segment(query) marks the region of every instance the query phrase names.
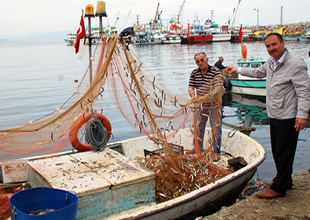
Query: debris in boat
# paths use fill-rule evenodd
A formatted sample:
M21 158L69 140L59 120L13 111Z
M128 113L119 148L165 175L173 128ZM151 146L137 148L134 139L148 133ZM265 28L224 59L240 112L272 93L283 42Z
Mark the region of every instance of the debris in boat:
M247 164L247 163L244 159L243 157L235 157L237 158L233 158L228 160L228 164L231 166L230 169L231 172L234 172L246 166Z

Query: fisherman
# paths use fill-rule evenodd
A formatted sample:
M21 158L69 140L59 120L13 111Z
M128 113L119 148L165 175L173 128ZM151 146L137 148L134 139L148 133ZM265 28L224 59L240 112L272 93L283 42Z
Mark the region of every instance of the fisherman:
M266 77L266 95L267 113L270 118L270 125L271 147L277 173L271 184L270 188L256 195L260 198L273 198L285 196L287 190L292 189L292 181L293 165L299 132L306 127L307 119L307 115L310 108L310 83L307 71L307 66L303 59L291 53L285 48L285 44L282 35L275 33L271 33L265 37L264 41L267 51L271 57L265 64L257 68L243 68L235 66L230 66L226 69L229 74L237 73L248 76L258 78L262 78Z
M221 110L219 115L220 119L220 123L216 125L216 119L218 116L218 107L216 102L211 103L206 101L206 97L209 94L212 83L211 81L217 76L221 74L220 70L208 64L208 60L207 55L203 52L198 52L194 57L196 63L198 67L193 70L190 75L188 92L191 98L191 102L194 102L204 100L204 101L199 109L198 121L199 127L198 141L201 152L203 151L203 143L204 141L205 127L209 117L210 119L210 123L213 135L217 125L218 127L218 133L215 139L216 139L213 146L213 153L211 157L213 161L218 161L220 156L221 138L222 130L221 125L222 123Z
M224 60L223 56L219 56L219 60L213 65L216 67L220 70L221 70L221 71L225 69L227 67L223 66L222 62L223 64Z

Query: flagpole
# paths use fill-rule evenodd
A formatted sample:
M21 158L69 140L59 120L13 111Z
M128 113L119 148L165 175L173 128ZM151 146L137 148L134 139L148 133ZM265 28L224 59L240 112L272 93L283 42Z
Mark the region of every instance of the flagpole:
M92 82L92 53L91 44L92 40L91 31L91 17L94 17L94 9L92 5L90 4L89 3L86 7L85 12L86 10L85 15L85 17L88 17L88 28L89 34L88 38L89 44L89 65L90 81L90 85Z

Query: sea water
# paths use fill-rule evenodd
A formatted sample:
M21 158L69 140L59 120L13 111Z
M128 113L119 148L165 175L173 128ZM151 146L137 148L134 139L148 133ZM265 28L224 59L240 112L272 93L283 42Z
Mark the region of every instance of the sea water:
M19 43L0 43L0 129L10 128L23 125L49 113L65 102L73 93L78 84L75 79L80 80L87 68L88 62L88 54L82 62L76 57L73 46L67 46L65 42L37 43ZM237 43L222 42L215 43L184 45L179 44L163 45L131 45L132 49L156 77L160 81L170 90L178 94L187 93L189 74L196 66L193 58L196 53L203 51L207 53L210 65L214 64L220 55L224 57L224 66L236 65L236 61L241 57L241 45ZM228 93L224 95L224 121L239 126L247 115L253 115L252 126L256 128L250 135L265 148L267 155L266 159L258 168L257 176L263 181L268 181L272 179L276 172L270 148L269 119L266 113L265 101L257 97L247 98ZM115 111L116 108L107 91L105 91L105 97L103 114L108 117L112 125L114 141L140 136L123 117L119 112ZM310 154L310 127L300 132L294 167L294 174L310 168L309 158ZM303 42L287 42L286 47L289 51L302 57L310 69L310 59L308 55L310 44ZM248 57L261 57L268 60L268 55L263 42L246 42ZM224 125L223 128L233 130Z

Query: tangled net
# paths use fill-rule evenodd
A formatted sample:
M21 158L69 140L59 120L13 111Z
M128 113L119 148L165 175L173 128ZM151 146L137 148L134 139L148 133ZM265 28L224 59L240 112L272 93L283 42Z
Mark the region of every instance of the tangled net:
M171 158L164 156L152 156L140 160L139 162L156 173L156 177L155 181L156 187L156 202L163 202L186 194L192 191L200 188L215 181L231 173L229 171L217 166L204 158L199 159L194 157L181 157ZM172 164L173 161L177 164Z

